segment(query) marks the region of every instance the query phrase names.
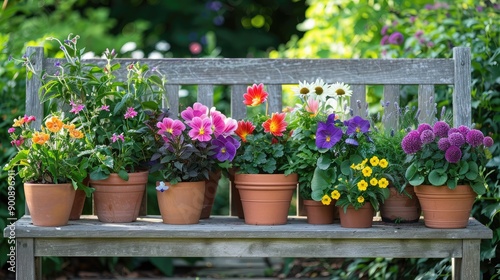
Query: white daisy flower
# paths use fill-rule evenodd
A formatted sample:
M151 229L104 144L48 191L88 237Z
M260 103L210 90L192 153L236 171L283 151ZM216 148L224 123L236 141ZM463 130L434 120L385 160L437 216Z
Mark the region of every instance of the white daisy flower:
M317 79L311 86L313 93L310 95L313 97L317 100L322 102L326 101L326 100L328 96L332 96L333 92L331 86L327 84L321 79Z
M347 84L337 82L336 84L331 85L332 90L334 95L331 96L338 96L342 97L346 96L348 97L352 96L352 90L351 90L349 85Z
M311 86L311 84L306 82L307 81L301 82L299 80L299 84L298 87L294 88L293 87L293 91L298 97L303 98L305 99L303 100L307 100L307 96L311 95L313 93L313 89Z

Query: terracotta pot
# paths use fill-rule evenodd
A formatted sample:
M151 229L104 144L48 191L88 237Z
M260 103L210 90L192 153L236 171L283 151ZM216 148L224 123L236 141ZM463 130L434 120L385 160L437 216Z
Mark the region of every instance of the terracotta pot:
M86 195L84 191L80 189L77 189L76 192L73 204L70 215L69 220L76 220L80 219L84 206L86 198Z
M432 228L463 228L467 227L472 207L477 195L469 185L458 185L453 191L446 186L421 185L413 187L421 205L424 217L425 226Z
M292 196L297 187L298 179L297 174L291 174L287 176L283 174L235 174L235 183L241 198L244 214L245 223L253 225L277 225L286 224Z
M348 206L347 210L345 213L342 207L338 207L339 214L341 227L348 228L368 228L372 227L373 222L374 210L370 202L365 202L365 204L360 208L356 210L353 206Z
M116 173L111 174L107 179L95 181L91 180L90 182L91 186L95 189L93 193L94 197L94 204L96 214L100 222L115 223L123 223L132 222L136 220L138 216L148 177L148 171L141 172L129 173L129 181L122 180Z
M412 186L408 186L404 189L406 193L399 193L396 188L389 186L390 195L380 206L380 212L383 222L396 223L415 222L419 221L421 210L419 202L417 197Z
M200 181L196 182L180 182L174 185L169 183L165 183L169 188L162 192L157 191L157 197L161 215L164 223L167 224L195 224L199 223L200 215L202 210L205 194L205 181ZM158 187L159 182L157 182Z
M238 218L243 219L244 219L244 215L243 208L241 200L238 189L237 189L234 181L235 179L235 174L236 172L234 168L230 168L228 171L228 177L230 184L230 215L233 216L238 216Z
M24 183L24 189L26 202L32 219L33 225L38 226L53 227L66 225L68 222L75 195L75 190L71 184L40 184Z
M321 201L309 200L303 200L303 204L306 212L307 218L307 222L310 224L331 224L334 222L335 214L337 211L335 204L336 200L332 201L329 205L324 205Z
M221 171L219 170L220 171L210 173L209 175L209 179L205 181L205 189L203 206L201 214L200 219L205 219L210 218L211 211L213 206L216 195L216 193L218 186L219 180L221 177Z

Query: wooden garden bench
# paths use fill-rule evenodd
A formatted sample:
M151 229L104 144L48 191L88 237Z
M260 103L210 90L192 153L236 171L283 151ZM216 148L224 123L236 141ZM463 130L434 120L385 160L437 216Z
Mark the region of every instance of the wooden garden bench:
M304 217L297 216L289 217L289 224L276 226L252 226L233 216L216 216L194 225L165 225L159 216L149 216L144 212L137 222L125 224L101 224L95 216L86 216L63 227L37 227L32 225L28 214L15 223L17 279L41 279L41 256L58 256L87 257L110 256L136 257L140 256L191 257L272 257L337 258L382 257L405 258L453 258L453 279L480 279L480 239L492 239L492 231L471 217L466 229L433 229L425 227L422 220L414 224L389 224L376 220L372 228L364 229L341 228L339 224L327 225L308 225ZM454 89L452 104L454 125L471 125L471 67L470 50L466 48L454 48L452 59L264 59L242 58L212 59L121 59L121 65L127 65L136 61L159 69L168 79L167 93L173 113L177 115L179 100L178 92L182 85L198 85L197 99L207 106L213 106L213 90L215 85L226 85L230 87L231 97L231 116L237 120L245 117L246 110L241 99L247 86L256 83L264 83L269 93L270 112L282 110L282 86L322 78L326 83L341 82L350 84L353 90L353 103L360 99L362 110L353 104L354 113L363 116L367 85L384 85L384 100L392 104L399 99L401 85L418 85L418 105L421 110L420 121L432 121L434 85L451 85ZM42 120L43 110L38 98L38 91L41 85L37 79L28 79L27 84L26 112ZM55 73L54 65L55 59L43 57L43 47L30 47L27 52L34 58L34 66L39 72L43 68ZM395 126L396 118L385 118L385 126ZM10 228L5 228L4 236L10 236Z

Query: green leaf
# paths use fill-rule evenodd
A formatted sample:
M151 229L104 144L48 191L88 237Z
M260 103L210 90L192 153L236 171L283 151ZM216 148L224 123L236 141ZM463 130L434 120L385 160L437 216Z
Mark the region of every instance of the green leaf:
M322 170L325 170L329 168L332 161L331 161L329 157L325 155L324 157L323 155L319 157L317 161L317 167Z
M411 186L416 186L420 185L424 182L425 178L425 177L419 174L417 174L411 179L409 179L409 184L413 185Z
M126 171L122 169L123 170L119 170L118 172L118 176L122 179L126 181L130 180L129 179L129 175Z
M479 175L479 168L476 162L470 162L469 165L469 170L465 175L468 180L476 180Z
M482 181L480 182L476 182L470 185L476 194L481 195L482 195L486 192L485 183L486 182Z
M417 173L418 169L415 163L413 163L406 169L405 176L407 180L411 180Z
M441 172L437 170L432 170L429 174L428 178L430 183L435 186L441 186L445 184L448 179L448 177L446 173Z

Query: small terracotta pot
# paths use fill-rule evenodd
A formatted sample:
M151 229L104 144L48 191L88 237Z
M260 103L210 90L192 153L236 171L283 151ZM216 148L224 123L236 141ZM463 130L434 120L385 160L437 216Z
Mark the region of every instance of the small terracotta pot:
M69 220L76 220L80 219L84 206L86 198L86 195L84 191L80 189L77 189L76 192L73 204L70 215Z
M166 224L195 224L199 223L205 195L205 181L200 181L196 182L180 182L174 185L169 183L165 183L169 188L162 192L157 191L158 204L163 221ZM157 186L160 184L157 181Z
M307 217L307 222L310 224L333 224L335 215L337 208L335 205L336 200L332 201L329 205L324 205L321 201L309 200L303 200L303 202Z
M230 184L230 215L233 216L238 216L238 218L243 219L244 219L244 213L240 195L235 183L235 175L236 171L233 167L228 170L228 177Z
M205 219L210 218L211 213L216 195L216 193L218 186L219 180L221 177L221 172L220 170L216 172L211 172L209 175L209 179L205 181L205 189L203 206L201 214L200 219Z
M244 214L245 223L253 225L277 225L286 224L292 196L297 187L298 179L297 174L291 174L287 176L283 174L235 174L235 183L241 198Z
M50 227L63 226L67 224L68 222L75 195L75 190L71 184L40 184L24 183L24 189L26 201L32 219L33 225L38 226Z
M419 221L421 210L418 198L417 197L412 186L408 186L404 189L407 194L403 193L399 193L396 188L389 186L390 195L380 206L380 212L383 222L396 223L415 222Z
M445 186L420 185L414 187L415 192L419 199L422 209L424 217L424 225L431 228L463 228L467 227L472 207L477 195L469 185L459 185L454 189L452 190Z
M94 201L95 211L99 221L110 223L123 223L132 222L136 220L138 216L148 177L148 172L141 172L129 173L129 181L122 180L116 173L111 174L107 179L95 181L91 180L90 183L95 190L93 193L94 197Z
M339 214L341 227L348 228L368 228L372 227L373 222L374 210L370 202L365 202L365 204L360 208L356 210L353 206L348 206L345 213L342 207L338 207Z

